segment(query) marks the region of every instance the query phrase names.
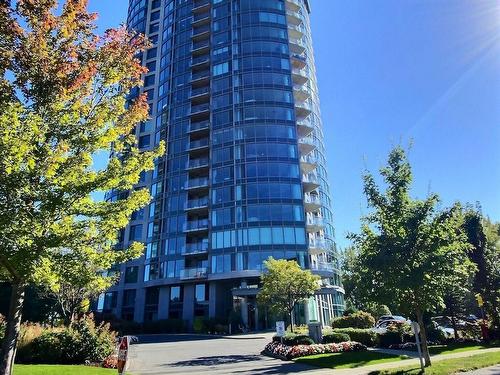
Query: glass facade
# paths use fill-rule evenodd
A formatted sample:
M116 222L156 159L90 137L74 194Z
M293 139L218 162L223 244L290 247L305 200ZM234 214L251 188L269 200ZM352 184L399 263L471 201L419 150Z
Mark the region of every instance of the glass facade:
M112 290L116 295L106 298L106 306L113 306L117 316L140 321L177 317L190 321L199 316L224 317L236 306L240 309L244 323L253 329L263 328L256 306L246 309L255 300L240 294L258 284L264 261L270 257L296 260L301 266L322 276L322 288L303 310L302 319L312 319L306 311L313 311L326 324L343 310L343 293L338 272L317 87L309 21L309 3L302 0L130 0L127 24L129 28L147 35L154 45L138 57L150 71L144 76L144 87L132 91L129 100L133 99L142 92L146 93L150 104L150 120L137 126L136 133L139 148L146 150L154 147L163 139L167 145L167 153L156 162L154 171L144 174L139 185L149 187L153 199L149 206L133 215L117 246L126 246L131 240L145 243L145 256L122 266L122 279ZM116 200L125 193L109 192L105 199Z

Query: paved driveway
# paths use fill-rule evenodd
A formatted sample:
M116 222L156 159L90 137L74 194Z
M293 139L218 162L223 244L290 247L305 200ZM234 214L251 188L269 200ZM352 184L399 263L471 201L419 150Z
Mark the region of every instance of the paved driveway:
M192 335L152 335L139 337L141 343L131 346L131 361L128 371L134 375L169 374L239 374L243 375L252 374L283 374L304 372L312 370L316 374L332 373L327 370L317 370L308 366L261 356L260 352L271 339L271 333L238 336L219 337Z

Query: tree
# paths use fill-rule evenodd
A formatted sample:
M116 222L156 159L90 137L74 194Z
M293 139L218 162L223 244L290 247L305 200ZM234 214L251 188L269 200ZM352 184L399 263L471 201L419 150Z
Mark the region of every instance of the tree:
M462 229L464 220L461 207L457 205L443 211L438 211L436 207L439 201L439 196L432 194L424 200L412 199L409 194L412 178L411 168L404 150L400 147L396 147L389 154L387 166L379 170L386 187L384 192L378 187L372 174L366 172L364 176L364 190L371 212L363 218L361 233L349 235L359 253L355 265L355 272L360 294L365 301L375 300L379 303L397 307L400 312L416 316L421 332L423 349L426 366L430 365L423 314L443 304L443 297L447 289L458 280L467 280L474 267L467 257L470 246Z
M278 314L289 318L292 332L293 332L293 323L292 314L296 305L310 297L320 288L319 283L320 278L312 273L308 270L302 270L296 261L276 260L271 257L263 263L266 270L262 276L262 287L257 297L259 303L268 306L270 310Z
M102 38L95 35L95 15L87 13L87 0L67 0L57 15L57 0L18 0L12 7L9 1L0 1L0 244L0 276L13 285L0 370L2 374L11 374L20 323L26 284L44 285L56 290L61 286L61 273L52 271L57 267L64 269L66 260L76 259L103 271L113 265L139 256L143 250L142 244L132 243L128 248L118 251L114 246L119 231L126 226L132 213L148 203L150 196L146 189L132 190L142 171L154 169L154 160L164 154L163 144L152 152L140 152L136 145L135 126L148 118L148 107L145 95L127 103L127 95L131 88L140 85L145 70L135 56L147 47L144 38L121 29L107 31ZM90 193L109 190L123 191L123 199L113 202L95 201ZM112 150L107 167L96 172L92 167L92 155ZM102 275L103 284L111 281Z

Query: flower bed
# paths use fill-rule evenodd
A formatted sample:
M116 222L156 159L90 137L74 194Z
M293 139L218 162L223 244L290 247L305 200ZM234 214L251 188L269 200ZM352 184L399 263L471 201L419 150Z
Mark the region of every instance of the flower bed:
M337 353L342 352L359 351L363 351L367 350L367 347L357 342L350 341L346 342L323 344L301 345L289 346L276 342L272 342L266 345L263 353L267 355L287 360L291 360L300 357L318 354Z

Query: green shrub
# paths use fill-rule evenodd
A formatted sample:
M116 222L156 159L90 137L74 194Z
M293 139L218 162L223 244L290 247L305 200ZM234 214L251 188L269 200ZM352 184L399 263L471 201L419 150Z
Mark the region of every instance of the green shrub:
M402 335L399 331L395 330L387 330L386 332L382 334L378 334L378 336L379 346L385 348L389 347L391 345L396 345L401 344L403 343L403 339Z
M283 344L291 346L298 345L310 345L314 344L314 342L311 338L306 335L298 335L294 333L291 333L287 332L283 337ZM277 336L274 336L272 341L281 342L281 338Z
M332 333L340 333L347 334L350 338L350 340L354 341L359 342L364 345L372 347L377 344L377 334L370 329L346 328L333 329Z
M102 323L98 325L95 322L92 315L89 316L86 316L74 323L72 329L78 333L80 341L82 345L82 354L85 359L92 362L100 362L114 352L116 340L116 333L110 330L110 323Z
M349 341L351 340L349 335L345 333L336 332L332 332L323 336L323 343L337 343Z
M371 314L362 311L358 311L349 315L336 318L333 319L331 324L333 328L370 328L374 326L375 320Z

